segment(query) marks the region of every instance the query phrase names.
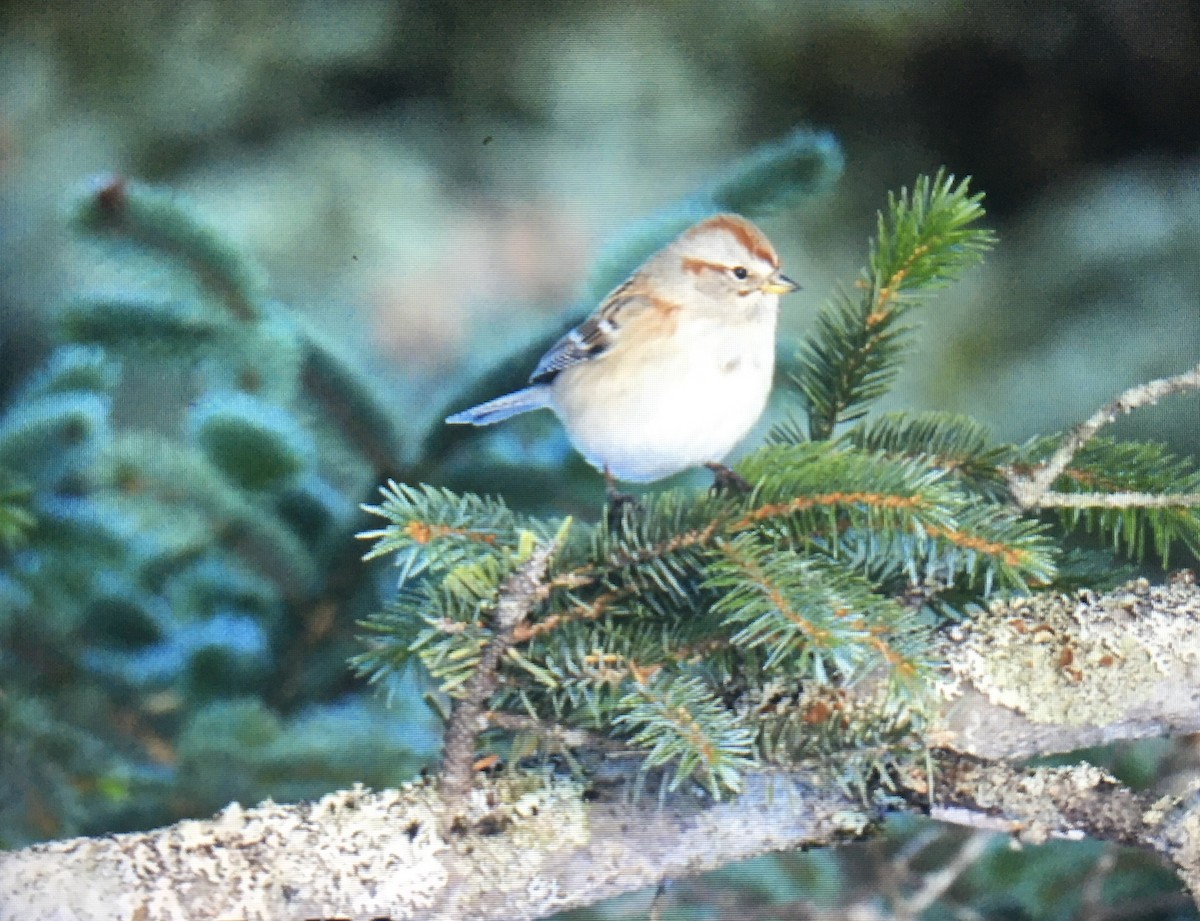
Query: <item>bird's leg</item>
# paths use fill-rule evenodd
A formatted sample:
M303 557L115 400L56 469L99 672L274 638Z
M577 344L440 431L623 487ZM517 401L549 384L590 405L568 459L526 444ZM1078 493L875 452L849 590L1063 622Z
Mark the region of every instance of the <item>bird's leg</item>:
M749 493L753 487L747 480L730 468L720 463L710 462L703 465L712 472L714 476L712 488L715 493L733 492L739 494Z
M635 511L641 507L639 500L632 495L621 491L616 484L616 480L606 466L603 471L605 482L607 504L606 515L608 525L611 530L622 520L627 510Z

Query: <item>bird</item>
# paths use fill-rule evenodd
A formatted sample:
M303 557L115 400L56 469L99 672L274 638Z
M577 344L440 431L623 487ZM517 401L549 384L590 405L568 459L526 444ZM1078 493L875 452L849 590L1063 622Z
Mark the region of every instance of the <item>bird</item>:
M535 366L526 387L456 413L444 420L450 424L490 425L543 407L556 413L573 447L604 476L610 500L627 499L615 482L648 483L703 465L713 471L715 487L747 489L750 485L721 462L758 421L769 397L774 373L776 327L780 295L796 291L800 286L781 272L778 254L764 233L749 220L734 213L718 213L696 223L652 255L603 299L593 313L554 343Z

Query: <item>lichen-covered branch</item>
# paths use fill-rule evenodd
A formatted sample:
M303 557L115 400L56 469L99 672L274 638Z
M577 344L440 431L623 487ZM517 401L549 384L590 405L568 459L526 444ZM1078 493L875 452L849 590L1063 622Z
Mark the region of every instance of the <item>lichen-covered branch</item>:
M945 698L929 744L987 758L1009 759L1064 752L1121 740L1200 732L1200 594L1190 574L1182 574L1160 587L1140 579L1106 595L1085 591L1073 596L1049 594L998 602L972 620L949 630L941 650L948 664L942 689Z
M55 919L301 919L305 918L514 919L539 917L773 850L835 844L864 833L889 810L931 811L937 819L1033 839L1094 837L1167 854L1195 895L1200 896L1200 797L1160 800L1134 793L1093 767L1019 769L1006 761L1114 740L1200 731L1200 593L1191 579L1179 576L1166 587L1136 582L1107 595L1047 596L998 604L945 637L944 704L929 742L938 749L929 775L920 759L893 778L908 801L867 807L820 771L747 774L744 793L728 802L686 797L629 797L632 767L621 758L591 783L519 773L479 779L458 803L448 802L433 782L377 793L357 789L295 806L230 807L211 821L186 821L159 831L44 844L0 856L0 921Z
M1086 763L1069 767L1021 769L1002 762L986 761L954 756L937 758L938 780L930 816L938 821L1009 834L1024 842L1038 845L1051 838L1071 840L1095 839L1156 851L1170 859L1200 906L1200 789L1187 798L1135 793L1098 768ZM914 787L922 786L918 772L909 773Z
M1189 796L1177 802L1164 801L1156 803L1149 817L1156 825L1161 848L1172 858L1182 880L1189 890L1196 903L1200 906L1200 790L1194 790Z
M852 801L845 793L797 776L756 776L736 801L714 805L686 800L660 805L653 796L634 806L625 790L604 802L568 781L482 779L463 809L456 807L457 829L444 835L447 804L432 783L377 793L357 789L298 806L265 805L249 810L231 807L211 821L182 823L160 831L51 843L0 856L0 920L70 919L74 921L241 919L257 921L322 918L357 919L530 919L589 904L672 877L702 872L745 857L804 844L825 845L862 834L877 815Z
M540 777L481 779L455 831L444 835L446 803L431 782L377 793L356 789L292 807L268 803L248 811L232 806L210 821L191 821L154 832L55 842L0 856L0 921L162 919L348 919L533 919L767 852L798 847L833 846L861 836L890 810L923 811L930 798L918 764L897 779L913 803L867 808L833 781L814 774L759 773L748 776L744 794L726 803L676 796L661 805L653 796L631 801L623 784L611 782L602 793L574 782ZM1162 852L1175 861L1186 881L1200 875L1200 809L1133 793L1094 767L1021 769L942 754L935 762L934 817L946 822L1012 834L1027 840L1098 838Z
M1200 389L1200 364L1188 371L1170 377L1153 380L1128 389L1069 432L1061 445L1046 463L1041 465L1028 476L1015 474L1009 477L1009 488L1014 498L1022 508L1029 509L1062 505L1063 496L1052 492L1053 484L1064 472L1078 451L1096 436L1100 429L1136 409L1155 404L1165 397L1184 392Z

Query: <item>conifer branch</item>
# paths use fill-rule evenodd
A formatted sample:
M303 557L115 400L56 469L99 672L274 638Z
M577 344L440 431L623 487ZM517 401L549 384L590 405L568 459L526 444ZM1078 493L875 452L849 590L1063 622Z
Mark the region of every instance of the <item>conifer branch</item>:
M104 178L79 204L76 219L82 228L91 232L122 235L147 249L157 251L180 261L224 302L233 318L241 322L258 320L263 312L261 270L247 259L239 248L181 206L176 195L159 191L118 176Z
M0 466L0 551L10 551L24 542L28 534L36 524L36 519L29 508L29 502L32 492L31 486L4 468Z
M932 642L932 621L954 607L981 602L998 586L1021 591L1056 584L1061 553L1050 524L1013 508L1006 487L1018 462L1031 463L1050 447L994 445L978 422L945 414L893 414L845 429L835 441L833 430L864 415L898 373L908 314L925 294L955 278L993 243L990 233L976 226L984 211L965 183L940 173L889 199L856 294L830 306L801 357L800 386L810 403L810 432L785 427L740 463L738 473L755 486L746 496L695 497L673 490L649 498L638 514L595 525L590 539L565 548L539 602L507 638L507 654L488 659L487 611L505 572L504 554L520 529L504 504L432 489L390 486L380 513L392 524L363 536L377 539L371 556L395 551L402 561L402 588L392 612L368 622L378 639L359 664L379 676L417 658L446 693L462 701L478 698L475 679L495 671L496 711L517 711L554 725L602 731L645 752L643 770L673 770L672 785L698 781L715 797L739 789L741 775L764 763L791 764L806 752L822 751L862 779L881 768L881 752L924 733L930 674L941 659ZM1155 446L1111 446L1082 453L1069 471L1074 481L1115 494L1200 494L1200 475ZM1141 553L1149 534L1162 552L1176 539L1200 547L1200 524L1165 502L1163 515L1116 519L1123 509L1063 521L1111 532L1132 552ZM884 689L867 704L850 693L868 675ZM942 597L908 591L904 585L937 585Z
M1016 768L1010 759L1067 750L1100 741L1199 731L1200 591L1184 576L1165 588L1136 583L1103 596L1040 596L999 605L965 630L945 634L948 679L977 681L989 694L951 696L939 702L932 794L922 758L893 762L887 794L868 805L832 771L754 770L742 775L742 795L722 802L694 795L631 798L637 774L610 763L603 782L593 785L519 771L477 781L485 794L452 804L430 783L373 793L357 788L298 805L231 806L212 821L190 821L156 831L50 843L0 854L0 921L40 921L70 914L74 921L128 917L389 917L487 919L540 917L758 854L801 846L830 847L868 832L888 811L923 814L931 807L937 821L1017 835L1030 843L1053 838L1111 840L1168 855L1200 899L1200 798L1134 793L1094 767ZM1087 671L1075 681L1061 662L1065 642ZM1024 657L1048 646L1048 656L1030 669ZM503 867L505 899L496 899L496 867Z
M372 465L378 481L404 480L408 478L400 468L403 444L400 432L388 403L370 378L343 356L314 329L304 324L300 329L305 353L299 379L304 392L314 400L328 418Z
M983 216L982 194L969 194L969 180L958 181L940 170L934 178L921 176L911 189L889 197L887 212L880 212L869 264L856 284L857 294L843 292L820 313L814 333L805 341L798 357L801 366L795 382L808 401L809 435L814 440L828 439L839 424L861 418L870 403L885 393L896 376L912 328L902 323L922 295L957 278L965 268L978 262L995 240L990 231L971 226Z
M1200 364L1190 370L1170 377L1153 380L1130 388L1071 430L1050 459L1031 474L1025 475L1014 474L1009 477L1009 488L1019 507L1027 509L1042 507L1042 501L1050 491L1055 481L1064 473L1079 450L1091 441L1103 427L1136 409L1155 404L1165 397L1193 390L1200 389Z
M831 847L872 834L888 814L924 814L933 799L932 817L944 823L1004 833L1033 844L1052 839L1111 841L1169 857L1200 900L1200 797L1162 798L1132 791L1095 767L1026 768L935 753L936 788L931 797L923 762L895 772L886 806L866 803L827 774L777 771L751 774L741 797L722 802L673 795L660 802L629 797L630 777L617 774L595 789L541 777L483 779L486 795L475 798L457 818L428 783L375 792L358 787L309 803L228 808L211 820L189 821L154 831L54 842L0 854L0 921L108 921L113 918L242 918L250 920L401 917L414 921L492 921L541 918L762 854L798 848Z
M512 644L515 631L525 621L536 604L543 600L547 592L545 581L546 570L556 549L555 541L547 541L535 547L527 558L501 583L492 617L492 637L483 650L478 663L455 705L445 733L440 787L448 803L460 803L471 789L474 777L473 766L478 735L486 726L484 715L487 703L498 688L500 662Z
M586 748L594 751L635 753L628 747L600 733L583 729L569 727L518 714L492 710L482 714L489 728L500 729L515 733L528 733L547 741L566 748Z

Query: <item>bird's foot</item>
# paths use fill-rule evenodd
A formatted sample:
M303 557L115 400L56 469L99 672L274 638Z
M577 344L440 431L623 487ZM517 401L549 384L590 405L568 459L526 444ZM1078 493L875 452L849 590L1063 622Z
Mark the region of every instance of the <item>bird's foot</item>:
M606 470L604 471L606 490L606 520L610 530L615 529L624 519L627 515L634 514L642 509L642 502L634 496L622 491L617 487L615 478Z
M722 464L714 462L710 462L703 465L713 473L712 491L717 494L723 494L729 492L741 495L751 492L754 487L743 477L730 468Z

